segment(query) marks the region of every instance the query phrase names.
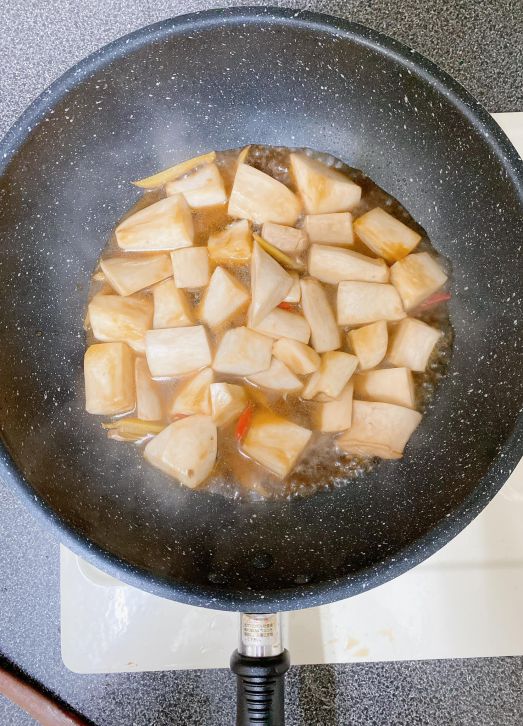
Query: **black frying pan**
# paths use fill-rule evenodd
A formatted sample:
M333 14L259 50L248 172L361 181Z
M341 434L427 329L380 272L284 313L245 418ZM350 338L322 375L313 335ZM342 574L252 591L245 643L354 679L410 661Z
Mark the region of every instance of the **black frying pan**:
M521 242L523 238L523 165L512 146L490 117L459 85L425 59L396 42L363 27L325 16L282 10L257 8L212 11L162 22L117 41L89 57L53 84L28 110L3 141L0 151L0 228L2 247L0 271L1 473L74 551L125 581L156 594L195 605L257 613L313 606L354 595L400 574L435 552L473 519L504 483L520 456L522 387ZM382 462L371 473L339 489L299 501L249 504L171 485L163 474L142 464L141 453L107 440L97 420L84 412L82 372L84 337L81 329L89 277L116 219L138 198L129 181L206 150L240 147L249 142L314 148L328 152L363 171L404 204L452 266L450 310L456 338L448 373L401 462Z

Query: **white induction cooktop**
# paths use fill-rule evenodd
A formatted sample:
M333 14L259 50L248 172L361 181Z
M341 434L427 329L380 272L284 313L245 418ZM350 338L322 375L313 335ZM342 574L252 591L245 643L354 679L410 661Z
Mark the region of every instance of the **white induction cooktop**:
M523 653L523 460L503 488L477 519L439 552L412 570L390 582L353 598L317 608L293 612L285 616L286 644L294 664L329 663L517 655ZM238 633L237 615L178 604L146 593L119 582L95 569L62 546L61 551L61 634L62 656L66 666L76 672L87 673L228 667L230 656L236 645ZM494 114L523 157L523 113Z

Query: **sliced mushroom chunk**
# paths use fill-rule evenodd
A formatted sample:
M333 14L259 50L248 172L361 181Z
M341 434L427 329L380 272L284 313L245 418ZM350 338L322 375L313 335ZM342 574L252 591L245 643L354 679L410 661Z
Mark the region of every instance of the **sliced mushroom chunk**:
M225 204L227 200L224 183L218 168L214 162L203 166L188 176L167 183L166 188L166 193L169 197L174 194L182 193L188 203L191 207L196 209Z
M247 405L248 401L247 395L245 389L241 386L233 384L220 382L222 383L212 383L210 386L212 417L215 423L219 427L223 427L228 425L238 418Z
M411 409L383 402L353 401L351 428L337 438L337 445L348 453L358 456L369 457L376 456L385 459L398 459L402 457L404 449L409 439L421 420L421 414Z
M230 224L227 228L220 232L213 234L209 237L207 245L210 259L217 264L242 265L248 262L251 258L252 244L252 235L249 222L245 219L241 219Z
M265 409L261 409L254 412L251 424L242 445L242 451L248 456L266 468L280 479L284 479L294 466L309 441L312 432Z
M185 326L189 326L194 324L194 320L188 299L184 291L176 287L173 277L160 283L152 288L154 305L153 328L165 328Z
M134 408L136 399L134 373L134 354L126 343L116 342L93 344L87 350L84 357L84 368L86 409L90 414L109 415L114 415L128 412Z
M338 212L338 213L306 215L304 221L304 228L311 243L316 244L325 244L333 246L349 247L353 245L354 240L353 238L352 215L348 212Z
M221 267L217 267L212 274L209 285L204 296L201 307L201 320L211 328L216 328L232 318L249 303L250 297L248 292L240 282L232 275Z
M262 333L273 338L290 338L308 344L311 333L309 325L304 317L298 314L285 310L276 307L272 312L262 319L258 325L251 327Z
M146 360L143 358L137 357L135 361L136 410L136 414L138 419L146 421L161 421L163 418L163 406L159 387L157 382L152 379Z
M191 211L183 195L179 194L165 198L146 207L126 218L115 230L116 237L119 247L127 251L173 250L193 245L194 232Z
M383 259L372 258L353 251L327 245L313 244L310 249L309 255L308 268L310 275L325 283L336 284L344 280L351 280L384 283L389 280L389 268Z
M252 220L256 224L262 224L266 222L272 222L285 225L294 225L301 211L301 205L299 200L293 192L283 184L267 174L241 162L237 167L234 182L229 201L228 212L229 216Z
M261 237L278 249L287 254L294 255L299 254L307 248L308 244L307 236L303 230L288 226L277 224L270 222L263 223Z
M294 259L285 253L278 248L271 244L260 235L253 231L253 238L259 245L262 249L281 265L284 269L291 270L300 270L304 267L301 262Z
M317 423L317 428L321 431L326 433L331 432L340 432L349 429L351 425L353 400L353 384L351 380L345 387L337 398L331 401L317 404L318 410L316 415Z
M379 364L384 358L387 352L388 340L388 333L387 324L383 319L348 332L348 342L354 354L358 357L360 369L364 370L373 368Z
M293 284L293 279L268 253L263 250L259 244L255 242L251 262L251 287L252 301L249 313L250 323L255 326L273 310L287 295Z
M397 325L393 331L387 354L387 361L396 366L404 366L414 371L423 372L426 368L434 347L444 333L419 320L412 318L406 318Z
M306 384L300 396L306 400L313 400L323 402L327 402L337 398L357 368L358 362L357 358L350 354L339 351L332 351L324 354L321 358L320 369L312 374Z
M357 400L385 402L409 408L415 408L415 390L411 371L407 367L399 368L386 368L358 374L354 378L354 395Z
M408 255L420 242L422 236L381 208L377 206L354 221L354 230L363 243L379 256L392 263Z
M215 464L217 452L217 431L216 426L210 416L195 415L184 418L169 425L146 445L144 452L145 459L167 474L177 479L187 487L195 488L209 476Z
M301 375L307 375L319 369L321 361L319 354L309 346L299 341L287 338L281 338L274 343L273 348L273 356L281 361L296 374Z
M217 350L212 367L217 372L230 375L249 376L268 369L271 363L272 349L272 339L246 327L238 327L227 331L223 336Z
M403 319L406 315L399 294L393 285L370 282L354 281L341 281L338 286L337 301L338 324L352 326L365 324L381 320L395 321Z
M444 285L448 278L441 266L427 252L409 255L396 263L390 269L391 281L398 291L400 295L406 310L410 310L418 305Z
M88 307L89 318L94 337L99 341L108 342L125 342L138 352L144 353L145 348L144 338L146 331L152 326L153 312L153 307L151 299L144 296L139 298L127 297L116 295L94 295Z
M119 295L128 296L153 285L172 276L172 266L169 256L165 254L150 256L137 255L133 258L115 257L101 260L100 267L110 285Z
M181 288L195 289L206 286L209 281L210 273L208 251L206 247L193 247L177 250L171 253L171 257L175 283L176 287Z
M180 415L204 414L211 415L211 403L210 386L215 378L212 369L208 368L204 368L188 381L184 383L175 393L173 401L170 410L170 415L174 417Z
M175 377L194 372L211 364L212 358L208 340L204 325L149 330L145 336L147 362L153 377Z
M305 400L312 400L314 399L319 400L319 398L316 398L319 392L318 387L320 381L321 375L319 370L313 372L310 376L303 389L301 393L301 398ZM320 394L320 397L324 395L325 394Z
M302 296L301 303L304 315L310 327L312 344L317 353L321 353L339 348L341 343L340 335L333 312L321 283L313 278L305 278L300 281Z
M288 272L292 278L293 282L292 286L283 301L289 303L294 304L299 303L301 299L301 295L300 278L298 272Z
M302 381L279 359L273 358L270 366L267 370L248 377L248 380L255 385L283 393L298 393L303 387Z
M307 214L322 214L349 211L357 205L361 198L361 188L353 182L344 174L302 153L291 153L290 158L293 175Z
M354 355L339 351L326 352L322 357L319 372L319 378L316 385L315 397L321 393L332 399L337 398L357 368L358 360Z

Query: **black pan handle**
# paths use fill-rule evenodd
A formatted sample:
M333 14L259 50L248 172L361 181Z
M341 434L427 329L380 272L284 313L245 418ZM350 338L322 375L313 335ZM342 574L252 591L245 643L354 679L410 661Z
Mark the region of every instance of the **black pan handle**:
M239 647L231 657L231 671L237 675L237 726L284 726L285 721L284 708L284 677L290 665L289 652L282 647L281 630L281 619L279 614L248 614L240 613L240 638Z
M284 708L284 685L285 675L290 665L289 653L286 649L280 655L264 658L255 658L243 655L236 650L231 657L231 669L237 676L237 726L284 726L285 721Z

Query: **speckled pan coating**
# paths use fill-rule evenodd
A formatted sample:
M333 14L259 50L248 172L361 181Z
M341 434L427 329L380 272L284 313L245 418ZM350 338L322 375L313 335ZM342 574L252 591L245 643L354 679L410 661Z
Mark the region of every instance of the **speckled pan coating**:
M5 138L0 149L1 321L0 337L2 477L59 530L63 540L83 556L128 582L166 597L209 607L258 611L306 607L353 595L398 575L437 550L475 517L505 481L521 452L520 409L523 385L521 362L521 245L523 238L523 166L514 149L486 113L459 85L418 54L379 34L342 20L301 12L256 8L206 12L163 22L116 41L73 68L35 102ZM436 247L451 260L455 345L449 371L402 462L383 463L371 473L334 492L287 503L244 504L171 485L168 479L142 462L140 453L107 440L96 419L84 413L82 373L84 338L81 325L90 274L115 220L139 195L127 181L211 148L235 148L252 142L322 149L361 169L403 203L428 232Z

